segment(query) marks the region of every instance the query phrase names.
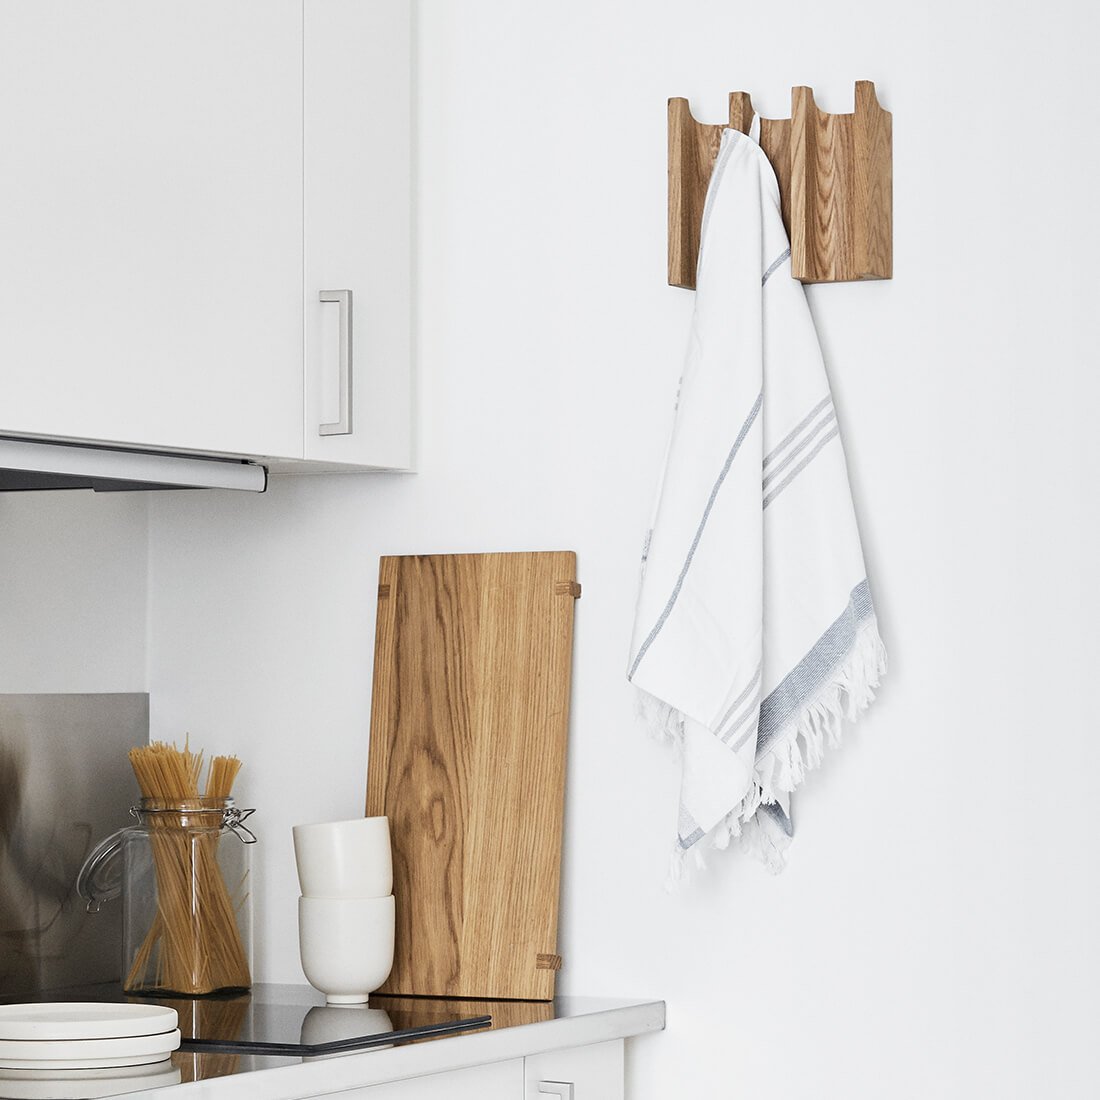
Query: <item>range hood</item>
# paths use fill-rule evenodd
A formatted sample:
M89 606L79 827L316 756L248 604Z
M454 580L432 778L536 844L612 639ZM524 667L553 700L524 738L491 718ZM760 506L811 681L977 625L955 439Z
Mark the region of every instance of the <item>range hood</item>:
M267 472L264 466L242 460L192 457L180 455L134 451L86 445L50 443L0 438L0 492L63 489L90 489L103 492L214 488L264 492L267 482Z

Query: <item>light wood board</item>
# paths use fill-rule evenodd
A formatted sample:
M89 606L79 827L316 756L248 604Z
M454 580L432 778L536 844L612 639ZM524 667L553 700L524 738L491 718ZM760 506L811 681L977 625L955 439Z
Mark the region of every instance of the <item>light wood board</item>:
M391 818L397 922L395 963L385 993L449 997L550 999L554 992L561 844L574 607L579 592L574 552L385 557L381 560L366 813Z

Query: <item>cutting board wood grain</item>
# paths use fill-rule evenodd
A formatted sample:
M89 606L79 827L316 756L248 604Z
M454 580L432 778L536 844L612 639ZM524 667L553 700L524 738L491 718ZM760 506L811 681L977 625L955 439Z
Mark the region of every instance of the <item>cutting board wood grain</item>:
M580 594L572 551L387 557L381 559L366 814L390 817L397 917L395 964L383 992L402 995L545 1000L554 994L563 805L575 598Z

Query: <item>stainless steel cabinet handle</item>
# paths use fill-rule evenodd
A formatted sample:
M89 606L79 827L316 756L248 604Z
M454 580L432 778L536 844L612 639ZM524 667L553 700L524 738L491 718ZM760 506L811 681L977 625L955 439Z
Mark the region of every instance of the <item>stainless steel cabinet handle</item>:
M339 418L336 422L319 424L320 436L352 435L352 394L353 372L352 345L352 291L348 289L338 290L322 290L319 294L320 303L338 303L340 308L339 321Z

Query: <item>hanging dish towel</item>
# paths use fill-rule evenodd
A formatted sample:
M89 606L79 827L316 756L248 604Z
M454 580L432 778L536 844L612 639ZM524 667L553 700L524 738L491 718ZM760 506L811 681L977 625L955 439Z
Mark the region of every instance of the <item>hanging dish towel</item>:
M709 835L718 848L737 836L775 871L782 868L792 833L789 795L838 739L843 718L853 719L869 704L886 664L867 581L836 416L821 353L803 287L790 276L790 255L774 172L756 142L729 128L723 135L705 203L693 324L654 521L646 541L629 670L653 726L682 745L682 781L673 878L680 876L685 855Z

